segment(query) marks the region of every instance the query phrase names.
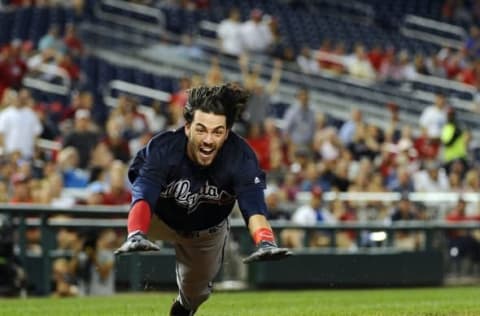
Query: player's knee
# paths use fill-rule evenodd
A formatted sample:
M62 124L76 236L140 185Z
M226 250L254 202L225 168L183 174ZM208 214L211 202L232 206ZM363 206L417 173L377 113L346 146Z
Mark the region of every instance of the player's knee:
M208 284L208 286L200 288L187 287L183 289L183 299L187 304L189 308L195 310L204 302L208 299L211 293L211 284Z

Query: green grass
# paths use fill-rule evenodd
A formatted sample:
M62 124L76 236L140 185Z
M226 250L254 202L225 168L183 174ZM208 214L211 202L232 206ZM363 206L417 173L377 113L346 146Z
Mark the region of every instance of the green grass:
M275 291L253 292L237 292L233 293L217 292L204 304L196 315L201 316L302 316L326 315L331 316L337 315L348 316L382 315L395 316L401 315L422 316L447 316L467 315L476 316L480 315L480 287L445 287L439 288L352 290ZM171 292L157 292L159 293L121 294L111 297L93 297L60 299L54 298L0 299L0 315L44 315L48 316L67 315L136 315L140 316L159 315L168 315L168 311L175 294Z

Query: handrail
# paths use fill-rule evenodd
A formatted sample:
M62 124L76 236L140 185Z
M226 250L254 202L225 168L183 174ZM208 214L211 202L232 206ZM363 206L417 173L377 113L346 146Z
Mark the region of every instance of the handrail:
M36 140L36 146L41 147L39 148L50 150L55 150L57 151L62 149L62 143L58 141L54 141L42 138Z
M36 66L34 70L25 76L22 81L23 85L30 88L60 95L68 95L70 92L71 84L71 80L69 74L63 69L55 65L41 64ZM53 83L41 78L34 75L36 73L45 74L53 77L57 77L62 79L62 84Z
M10 213L16 215L40 215L45 216L61 214L66 214L74 216L108 217L115 216L125 216L128 214L129 206L128 205L120 206L105 206L101 205L89 206L75 206L66 208L64 207L52 207L51 205L39 204L10 204L0 203L0 213Z
M52 83L39 78L34 78L27 76L23 78L22 83L24 86L29 88L46 92L64 96L68 95L70 92L70 88L66 87L62 85Z
M446 46L459 49L463 47L463 43L467 36L467 34L463 28L458 26L414 15L408 14L404 18L400 31L404 36L415 38L442 46ZM453 39L446 36L437 35L428 31L428 29L452 35L459 39ZM422 29L413 29L412 26L416 26Z
M169 102L171 98L171 94L166 92L155 89L145 87L140 85L134 84L120 80L111 80L107 86L103 94L104 103L108 106L112 107L116 107L118 98L111 97L113 91L116 90L132 95L146 97L164 102ZM144 110L148 110L151 106L140 104L139 106Z
M402 196L399 192L334 192L332 191L323 193L323 199L326 201L332 201L337 199L345 201L372 201L395 202L400 200ZM453 192L413 192L408 194L408 199L413 202L457 202L460 198L468 202L480 202L480 193L467 192L463 193ZM297 193L297 198L300 200L309 200L311 193L308 191L304 191Z
M101 20L125 26L155 35L161 35L165 33L165 23L166 19L164 14L160 9L148 6L137 4L122 0L104 0L100 1L97 1L94 7L94 14ZM156 23L150 23L119 14L108 13L101 9L103 5L114 7L122 10L129 11L139 14L141 14L152 17L156 19Z
M51 288L51 261L57 254L55 250L55 230L62 227L75 228L87 227L100 229L105 228L124 228L126 224L127 211L128 206L111 207L99 206L79 206L71 208L53 208L47 205L10 205L0 204L0 213L8 213L13 216L15 225L19 232L19 255L22 263L29 256L26 245L26 228L31 227L39 227L41 232L42 255L39 264L43 275L39 289L39 293L46 295L50 294ZM383 234L383 240L391 241L393 237L393 232L398 230L421 231L425 232L425 249L432 249L436 245L433 240L438 232L456 229L474 230L479 228L478 221L450 223L445 221L402 221L387 223L378 221L368 222L341 222L333 224L298 225L285 221L271 221L272 228L276 231L284 229L300 229L310 232L322 230L330 233L330 247L335 247L335 232L344 230L371 231ZM232 218L230 222L232 230L248 235L248 231L242 218ZM138 281L133 272L130 277L131 287L135 289L135 281ZM56 218L51 215L63 214L75 216L75 218ZM26 216L39 216L39 219L31 219ZM122 216L118 219L111 219L115 215Z
M405 23L410 23L433 29L439 30L446 33L450 33L456 35L462 39L465 39L467 35L466 31L462 27L455 25L423 17L415 15L407 14L404 20Z
M411 30L403 26L400 29L400 33L405 36L418 39L423 41L432 43L441 46L445 46L457 49L461 49L463 45L463 42L458 40L450 39L437 35L430 34L424 31L415 30Z
M307 2L309 2L314 4L317 3L324 3L333 5L338 6L349 9L353 9L361 13L363 13L369 18L374 16L375 15L375 11L373 7L372 6L362 2L353 0L347 1L325 0L311 0Z
M409 220L388 222L382 221L371 221L365 222L351 221L347 221L332 223L327 223L321 222L309 225L303 225L284 220L270 220L271 227L275 230L288 229L303 229L307 231L326 230L382 230L386 231L407 230L427 230L440 229L444 230L457 229L479 229L479 220L472 220L460 222L450 222L443 220ZM53 228L77 228L82 227L105 228L125 228L127 223L127 218L119 219L77 218L49 218L46 223ZM240 230L247 230L244 220L239 218L232 218L229 220L231 229ZM40 219L36 218L27 218L24 223L29 227L40 227L42 224ZM14 224L19 225L18 219Z

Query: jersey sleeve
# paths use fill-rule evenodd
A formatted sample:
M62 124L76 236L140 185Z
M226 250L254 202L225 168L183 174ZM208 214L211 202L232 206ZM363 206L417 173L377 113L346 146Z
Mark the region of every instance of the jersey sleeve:
M147 146L138 153L130 167L128 174L129 178L132 183L132 205L139 200L143 200L147 201L153 211L161 191L164 188L168 171L168 160L166 157L165 150L156 143L151 141Z
M249 217L256 214L267 215L267 210L264 195L264 190L266 187L266 178L265 173L259 166L256 156L247 144L245 144L246 148L244 155L237 162L234 166L233 183L234 181L234 190L237 196L238 204L243 216L247 222Z

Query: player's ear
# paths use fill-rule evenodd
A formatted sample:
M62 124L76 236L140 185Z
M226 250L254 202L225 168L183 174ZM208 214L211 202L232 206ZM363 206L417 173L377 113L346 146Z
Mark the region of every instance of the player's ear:
M185 135L188 137L190 133L191 124L190 123L186 123L184 127Z

